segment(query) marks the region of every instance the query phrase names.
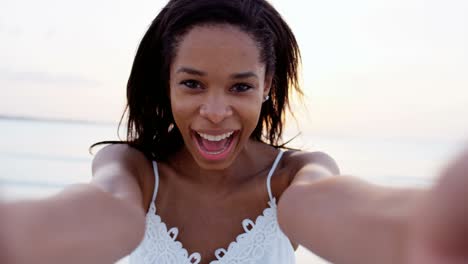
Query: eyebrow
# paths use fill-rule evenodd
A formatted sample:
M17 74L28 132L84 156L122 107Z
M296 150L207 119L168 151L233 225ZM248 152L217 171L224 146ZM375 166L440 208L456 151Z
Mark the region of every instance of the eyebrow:
M202 71L197 70L192 68L186 67L182 67L178 69L176 73L186 73L194 75L202 76L206 75L206 73Z
M206 76L208 74L205 72L201 71L188 67L181 67L175 72L178 73L186 73L194 75L202 76ZM258 76L253 72L249 71L247 72L235 73L230 75L230 78L233 79L243 79L253 77L258 79Z
M253 77L258 79L258 76L254 73L250 71L249 72L245 72L232 74L229 76L233 79L243 79Z

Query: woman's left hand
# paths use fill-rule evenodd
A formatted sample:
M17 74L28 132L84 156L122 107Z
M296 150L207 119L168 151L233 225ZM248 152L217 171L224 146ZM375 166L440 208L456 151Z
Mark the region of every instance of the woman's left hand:
M411 221L409 231L410 239L408 245L409 260L408 264L464 264L468 263L468 148L460 156L447 166L436 185L428 192L422 200Z

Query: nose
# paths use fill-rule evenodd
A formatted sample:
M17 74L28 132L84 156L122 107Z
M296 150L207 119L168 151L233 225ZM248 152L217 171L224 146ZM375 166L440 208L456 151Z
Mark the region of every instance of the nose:
M205 118L211 121L212 123L217 124L221 123L222 121L231 116L233 112L232 108L228 102L223 96L219 96L215 97L214 96L210 98L200 106L200 115Z

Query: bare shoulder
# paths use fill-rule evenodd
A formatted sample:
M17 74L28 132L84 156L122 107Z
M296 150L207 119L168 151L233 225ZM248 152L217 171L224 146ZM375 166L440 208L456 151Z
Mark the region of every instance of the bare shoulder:
M136 149L125 144L113 144L105 147L98 151L95 156L92 163L92 178L91 183L110 193L116 197L127 201L142 208L146 208L144 203L147 193L146 189L148 184L143 183L143 175L147 175L152 172L152 167L151 162L147 159L143 153Z
M148 161L144 154L140 151L126 144L113 144L104 147L97 152L93 160L92 167L93 174L99 170L106 166L112 165L117 166L138 172L139 168L144 167L148 165Z
M336 175L340 175L340 170L338 165L336 161L328 154L324 152L318 151L311 152L307 151L298 151L292 150L286 152L286 161L291 168L290 175L290 183L297 182L300 175L309 174L313 171L315 172L311 174L317 175L318 173Z
M328 154L324 152L320 151L308 152L310 151L291 151L289 158L293 160L299 164L303 167L307 165L314 164L320 165L324 167L334 174L339 174L339 168L335 160Z

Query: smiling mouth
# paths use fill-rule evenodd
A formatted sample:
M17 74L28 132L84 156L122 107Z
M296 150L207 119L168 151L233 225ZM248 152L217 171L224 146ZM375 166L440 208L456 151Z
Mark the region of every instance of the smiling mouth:
M218 134L216 135L192 131L193 136L199 152L204 158L211 160L218 160L226 158L233 148L236 139L238 134L237 129L223 134Z

